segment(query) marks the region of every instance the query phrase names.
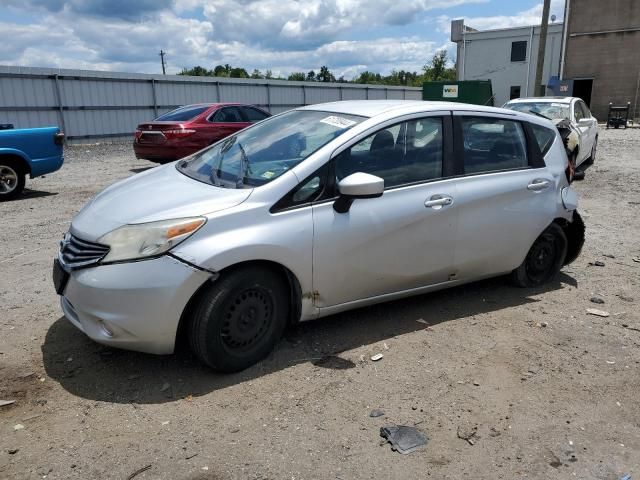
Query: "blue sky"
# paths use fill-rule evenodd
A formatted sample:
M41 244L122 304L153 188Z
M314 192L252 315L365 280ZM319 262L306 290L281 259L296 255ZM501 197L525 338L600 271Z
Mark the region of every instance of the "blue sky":
M11 65L91 69L132 72L157 73L161 72L158 52L162 49L167 52L168 73L176 73L184 67L199 65L209 68L225 63L243 67L250 71L256 68L284 75L294 71L308 71L326 65L337 75L349 79L366 70L387 74L393 69L419 71L437 50L444 48L454 52L449 40L449 25L452 18L465 18L467 24L478 29L499 28L539 23L543 0L201 0L4 0L0 10L0 30L7 41L0 43L0 65ZM562 19L564 0L552 0L551 13Z

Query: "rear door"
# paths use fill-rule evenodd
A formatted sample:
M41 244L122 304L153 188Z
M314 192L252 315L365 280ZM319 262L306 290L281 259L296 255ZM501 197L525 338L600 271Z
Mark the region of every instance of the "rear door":
M213 143L230 135L250 125L250 123L246 121L238 107L234 106L229 106L220 108L210 115L206 127L207 135L210 140L209 143Z
M454 128L457 183L456 207L459 217L455 251L455 265L457 278L466 280L508 272L520 264L536 238L543 231L553 218L556 204L556 192L554 178L544 165L541 152L528 124L507 116L475 112L454 112Z
M451 179L451 116L448 111L389 124L357 140L332 159L330 175L337 182L353 173L364 172L384 178L385 190L381 197L355 200L347 213L337 213L333 208L333 199L313 205L314 235L313 262L313 280L317 306L326 307L449 281L452 267L456 223L455 202L455 179Z

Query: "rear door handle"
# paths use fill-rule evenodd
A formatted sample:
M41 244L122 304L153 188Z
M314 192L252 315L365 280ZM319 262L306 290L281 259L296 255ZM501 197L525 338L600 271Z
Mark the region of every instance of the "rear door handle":
M548 188L551 184L548 180L544 179L534 179L527 187L528 190L535 191L540 191Z
M438 210L445 206L451 205L453 202L453 198L449 196L445 195L434 195L424 203L425 207L435 209L433 210Z

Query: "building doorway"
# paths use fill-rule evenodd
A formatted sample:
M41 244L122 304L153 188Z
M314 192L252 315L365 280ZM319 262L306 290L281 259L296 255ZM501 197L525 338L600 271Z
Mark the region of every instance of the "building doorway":
M580 98L590 107L591 98L593 85L593 79L579 79L573 81L573 96Z

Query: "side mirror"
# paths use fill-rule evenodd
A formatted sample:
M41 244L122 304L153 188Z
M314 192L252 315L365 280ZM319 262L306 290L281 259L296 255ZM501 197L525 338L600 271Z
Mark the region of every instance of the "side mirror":
M590 125L591 123L591 118L583 118L579 120L578 124L581 125Z
M346 177L340 181L338 185L339 195L333 206L334 210L339 213L344 213L348 212L354 200L359 199L374 198L382 196L384 189L384 181L382 178L369 174L361 172L357 172Z

